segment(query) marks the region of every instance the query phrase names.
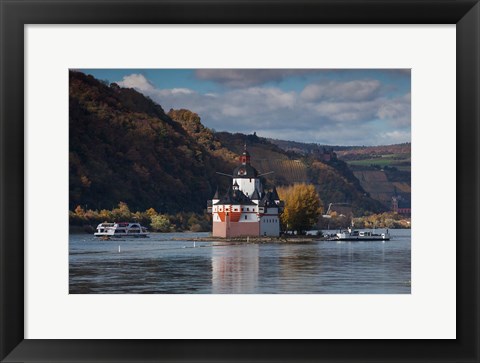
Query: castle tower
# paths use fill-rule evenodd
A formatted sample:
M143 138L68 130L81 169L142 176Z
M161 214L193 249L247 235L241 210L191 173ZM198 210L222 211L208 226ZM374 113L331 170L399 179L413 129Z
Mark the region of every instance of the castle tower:
M244 150L240 158L241 165L234 169L233 174L233 182L238 184L239 188L246 196L251 197L256 189L261 193L263 190L260 179L258 177L258 173L256 169L250 165L250 156L245 143Z
M280 221L279 216L283 209L283 201L280 201L275 186L272 191L264 194L264 189L257 171L250 163L250 155L247 150L245 145L244 151L240 157L240 165L234 169L232 176L232 183L226 194L220 198L217 190L214 197L207 204L209 213L212 213L212 236L229 238L233 237L256 236L280 236Z

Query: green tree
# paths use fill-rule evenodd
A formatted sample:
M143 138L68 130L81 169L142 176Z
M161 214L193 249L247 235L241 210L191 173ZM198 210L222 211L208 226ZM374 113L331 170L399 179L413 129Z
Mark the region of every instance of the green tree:
M132 214L128 206L125 202L119 202L118 206L119 207L112 210L112 214L114 219L118 222L119 221L128 221L132 219Z
M323 211L322 202L313 185L302 183L287 187L278 188L278 193L280 197L285 203L285 207L281 217L282 224L284 229L295 231L301 234L315 225Z
M150 217L151 221L151 227L154 231L163 232L168 232L171 230L171 226L170 221L168 217L164 215L153 215Z
M148 209L147 209L145 213L150 217L154 216L158 214L154 208L150 208Z

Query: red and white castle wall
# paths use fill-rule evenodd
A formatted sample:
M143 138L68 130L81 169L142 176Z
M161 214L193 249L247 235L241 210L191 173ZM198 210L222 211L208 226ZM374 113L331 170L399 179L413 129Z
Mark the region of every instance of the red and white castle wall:
M283 201L280 200L274 186L272 191L265 191L257 171L250 163L250 155L246 148L240 158L241 164L232 172L232 185L223 197L219 197L218 190L212 200L208 201L208 210L212 215L212 236L228 238L244 236L280 236L280 215L283 209Z

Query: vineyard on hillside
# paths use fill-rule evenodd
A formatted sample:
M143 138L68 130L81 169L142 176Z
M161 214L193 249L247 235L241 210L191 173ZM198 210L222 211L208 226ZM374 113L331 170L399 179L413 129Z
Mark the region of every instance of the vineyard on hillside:
M306 165L301 160L275 159L256 159L252 161L252 165L262 173L265 173L273 171L274 173L265 176L267 180L277 185L288 185L296 183L303 183L308 182L307 169Z
M406 192L408 187L408 194L409 192L409 186L404 183L393 183L388 180L386 174L382 171L365 170L363 171L354 171L354 175L358 178L362 186L366 192L370 194L371 197L380 201L388 207L391 203L391 199L395 192L395 184L401 185L401 190Z

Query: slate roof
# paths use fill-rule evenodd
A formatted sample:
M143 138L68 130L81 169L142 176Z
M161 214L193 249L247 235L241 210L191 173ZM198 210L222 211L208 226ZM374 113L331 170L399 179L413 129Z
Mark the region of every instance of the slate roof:
M256 205L250 198L245 195L242 191L238 190L233 190L229 188L227 192L215 205L222 205L226 204L235 205Z
M259 175L258 174L257 170L249 164L244 164L246 165L241 165L234 169L233 173L233 177L236 178L255 178Z
M251 200L260 200L260 195L257 189L255 188L254 192L251 197Z
M276 188L274 185L272 192L272 199L275 200L280 200L280 199L277 192Z

